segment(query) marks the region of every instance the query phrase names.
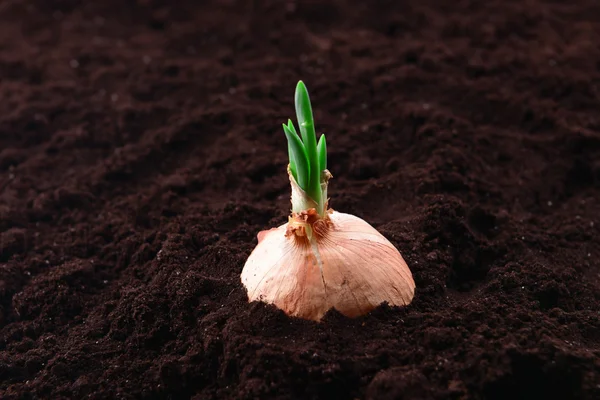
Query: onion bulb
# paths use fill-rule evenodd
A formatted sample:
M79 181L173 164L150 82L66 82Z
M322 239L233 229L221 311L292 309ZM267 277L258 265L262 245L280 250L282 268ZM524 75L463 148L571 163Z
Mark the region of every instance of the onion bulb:
M331 175L326 168L326 159L320 150L324 137L310 149L310 142L304 134L303 141L291 139L288 131L299 139L291 121L284 128L291 148L288 174L292 191L292 212L286 224L258 233L258 244L247 259L241 274L241 280L247 291L249 301L259 301L272 304L291 316L318 321L332 308L348 317L357 317L366 314L384 302L392 306L402 306L411 303L415 290L415 285L411 272L400 253L391 242L364 220L354 215L338 212L328 207L327 188ZM301 130L308 128L308 135L315 137L308 93L301 81L296 90L296 107ZM311 175L310 166L318 169L318 174ZM318 179L317 184L311 187L311 176ZM303 150L308 156L299 162ZM298 176L302 177L304 188L297 181Z

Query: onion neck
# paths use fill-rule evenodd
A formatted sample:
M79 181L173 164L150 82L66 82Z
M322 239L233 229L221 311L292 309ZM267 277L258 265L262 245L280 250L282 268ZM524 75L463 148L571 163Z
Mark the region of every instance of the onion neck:
M288 174L291 186L291 194L292 212L296 214L313 209L315 209L319 217L322 218L326 217L328 206L328 199L327 195L328 181L332 176L328 170L324 170L321 175L320 186L321 189L320 194L320 199L316 200L312 198L299 186L290 170L288 165Z

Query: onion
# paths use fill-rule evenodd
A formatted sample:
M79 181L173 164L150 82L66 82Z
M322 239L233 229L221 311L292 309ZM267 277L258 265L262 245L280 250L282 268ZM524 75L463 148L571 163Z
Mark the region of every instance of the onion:
M288 173L292 191L292 212L286 224L258 233L258 244L247 260L241 274L241 280L247 291L249 301L259 301L272 304L291 316L318 321L332 308L348 317L356 317L366 314L384 302L392 306L408 305L414 297L415 285L411 272L398 250L380 233L364 220L356 216L335 211L328 207L327 189L331 173L324 167L326 162L322 151L316 149L312 154L318 156L317 162L312 161L306 139L301 149L290 149L290 161ZM301 81L297 87L296 106L301 128L312 127L312 112L305 87ZM319 167L318 181L314 187L310 184L310 163ZM314 189L311 195L297 183L296 176L302 176L306 187ZM309 154L304 163L296 163L302 149ZM296 136L291 120L285 128L290 143L290 132ZM307 103L310 113L306 111Z

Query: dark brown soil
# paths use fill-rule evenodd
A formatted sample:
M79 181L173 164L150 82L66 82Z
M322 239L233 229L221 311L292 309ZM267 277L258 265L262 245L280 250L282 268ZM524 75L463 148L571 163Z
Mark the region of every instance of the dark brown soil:
M332 1L2 0L0 12L0 399L218 399L355 399L600 399L600 4L597 0L565 1ZM318 127L328 136L332 208L363 217L400 248L418 284L414 303L403 309L384 307L354 321L331 311L321 324L291 319L270 306L249 303L238 277L260 230L285 222L289 208L289 187L285 170L287 150L281 123L294 116L293 92L297 80L304 79L311 93Z

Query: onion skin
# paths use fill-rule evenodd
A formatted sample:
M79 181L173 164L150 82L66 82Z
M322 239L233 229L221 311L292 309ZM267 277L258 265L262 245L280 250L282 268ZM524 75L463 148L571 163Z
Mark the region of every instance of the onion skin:
M313 209L292 214L287 224L258 233L258 244L249 257L242 271L241 280L247 291L249 301L260 301L273 304L291 316L318 321L332 308L349 317L356 317L366 314L384 302L392 306L408 305L414 297L415 285L411 272L397 249L389 241L367 222L353 215L342 213L329 209L323 217Z

